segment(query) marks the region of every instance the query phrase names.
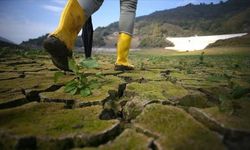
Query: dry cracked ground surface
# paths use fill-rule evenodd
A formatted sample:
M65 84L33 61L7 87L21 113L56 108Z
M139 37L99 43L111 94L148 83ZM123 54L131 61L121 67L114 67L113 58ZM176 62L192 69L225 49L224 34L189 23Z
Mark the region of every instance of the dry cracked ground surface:
M114 150L127 149L140 150L144 149L161 150L206 150L236 149L243 150L250 149L250 97L249 93L250 83L250 59L246 56L207 56L201 64L198 56L167 56L139 54L135 53L130 56L137 67L135 71L125 72L113 71L114 54L95 54L101 67L85 71L89 76L100 71L104 74L106 81L99 89L94 90L92 95L87 97L73 96L63 92L65 83L75 77L69 73L56 84L53 80L54 74L57 70L52 64L48 56L44 55L28 56L13 55L0 58L0 149L101 149Z

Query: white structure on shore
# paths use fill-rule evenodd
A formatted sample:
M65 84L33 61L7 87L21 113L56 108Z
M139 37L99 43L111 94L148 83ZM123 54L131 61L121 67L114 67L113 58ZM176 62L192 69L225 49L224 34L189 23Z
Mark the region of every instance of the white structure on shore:
M217 35L205 36L201 36L183 37L171 37L165 38L168 40L172 42L175 46L173 47L167 47L164 49L168 49L180 51L192 51L205 49L208 45L214 43L218 40L229 39L229 38L240 37L245 35L248 33L241 33L237 34L233 34Z

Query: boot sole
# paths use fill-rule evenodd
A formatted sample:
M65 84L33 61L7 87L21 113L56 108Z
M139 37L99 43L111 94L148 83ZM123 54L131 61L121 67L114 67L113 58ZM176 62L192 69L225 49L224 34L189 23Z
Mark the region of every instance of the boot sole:
M134 67L125 66L121 65L115 65L115 66L114 70L117 71L125 71L134 70Z
M66 48L65 44L55 37L51 36L44 40L43 46L45 49L51 56L53 64L58 68L65 71L70 71L69 67L68 66L68 58L72 58L72 52Z

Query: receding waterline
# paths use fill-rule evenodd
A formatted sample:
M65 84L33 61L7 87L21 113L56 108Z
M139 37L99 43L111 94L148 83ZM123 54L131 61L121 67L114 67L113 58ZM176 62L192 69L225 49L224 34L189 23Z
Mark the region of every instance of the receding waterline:
M172 42L175 46L173 47L167 47L164 49L168 49L180 51L190 51L201 50L205 49L208 45L214 43L219 40L228 39L236 37L240 37L245 35L248 33L239 33L235 34L231 34L217 35L204 36L200 36L182 37L167 37L166 39Z

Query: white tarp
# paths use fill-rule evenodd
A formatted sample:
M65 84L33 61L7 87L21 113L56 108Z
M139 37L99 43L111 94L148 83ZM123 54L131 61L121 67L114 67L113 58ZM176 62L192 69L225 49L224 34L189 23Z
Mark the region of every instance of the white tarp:
M205 49L208 45L214 43L218 40L229 39L229 38L240 37L245 35L248 33L240 33L236 34L232 34L218 35L205 36L201 36L183 37L171 37L165 38L168 40L172 42L175 46L173 47L167 47L164 49L168 49L180 51L192 51Z

